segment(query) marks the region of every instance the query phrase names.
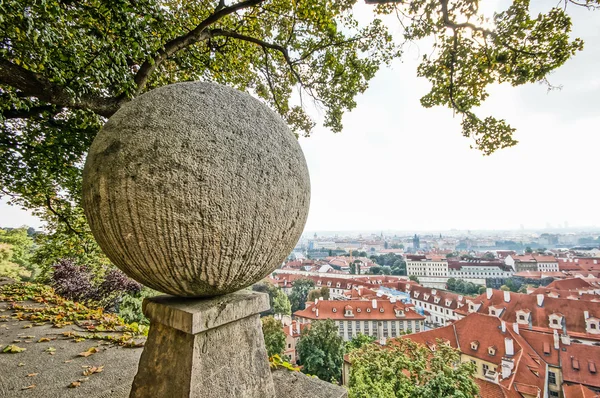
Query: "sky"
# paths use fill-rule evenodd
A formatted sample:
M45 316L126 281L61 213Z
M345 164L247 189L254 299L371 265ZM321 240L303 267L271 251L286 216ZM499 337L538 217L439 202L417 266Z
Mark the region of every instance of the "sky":
M533 84L516 88L506 85L492 86L489 99L476 113L481 116L491 115L505 119L516 129L517 146L486 156L470 147L471 141L460 134L460 119L444 108L422 109L419 99L430 90L428 81L416 77L417 60L429 47L422 43L406 47L403 59L379 71L364 94L357 97L357 107L344 116L344 131L336 134L319 126L309 138L299 138L311 175L311 207L305 231L382 231L389 230L416 231L462 229L478 230L559 227L568 223L569 227L600 226L600 214L598 210L600 134L600 34L599 13L571 7L574 23L573 36L584 39L586 48L549 77L550 83L563 89L548 93L545 86ZM0 202L0 226L41 226L41 222L27 212ZM371 7L360 3L355 11L360 19L369 18ZM489 9L508 5L506 0L484 3ZM555 4L533 0L534 6ZM390 23L399 36L400 25Z

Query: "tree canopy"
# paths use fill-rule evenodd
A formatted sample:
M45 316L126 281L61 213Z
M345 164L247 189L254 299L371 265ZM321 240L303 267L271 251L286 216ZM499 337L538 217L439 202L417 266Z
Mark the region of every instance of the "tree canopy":
M360 349L350 353L351 368L349 384L349 397L354 398L363 398L376 396L381 398L404 397L477 397L478 387L473 378L476 371L475 365L469 362L460 363L460 352L438 340L435 351L431 350L408 339L396 339L385 347L369 344Z
M529 0L513 0L506 9L488 19L479 12L479 0L365 0L373 5L373 17L361 22L353 13L357 0L290 1L286 0L106 1L95 0L61 1L6 0L0 6L0 195L7 195L13 202L37 211L50 225L64 224L59 240L68 240L86 255L97 253L80 207L82 163L86 152L102 124L124 104L151 89L178 81L211 80L254 94L280 114L297 134L309 135L316 123L308 114L305 103L313 103L323 112L323 125L335 132L343 131L342 115L356 106L355 97L364 91L379 68L402 56L402 44L427 38L435 40L433 50L424 55L416 74L430 80L432 90L420 100L424 107L446 106L462 117L462 134L473 139L475 147L487 154L516 143L512 135L514 129L505 120L477 115L475 110L488 96L487 87L494 83L522 84L547 81L548 75L584 47L581 39L570 38L572 23L568 7L582 6L590 8L600 5L600 0L568 0L538 15L529 15ZM387 23L381 21L395 16L404 33L394 38Z
M297 345L297 350L302 368L302 372L317 376L322 380L340 382L344 351L344 343L338 332L338 328L333 320L329 319L327 320L311 322L310 328L304 329Z
M291 315L291 304L286 294L281 289L277 289L276 295L273 299L272 309L273 313L277 314L286 315Z
M268 356L278 355L282 356L285 349L285 335L282 324L271 316L261 318L263 335Z
M314 285L313 281L309 279L298 279L293 282L292 290L289 297L291 304L291 308L292 312L305 309L306 303L308 299L309 292L313 289Z

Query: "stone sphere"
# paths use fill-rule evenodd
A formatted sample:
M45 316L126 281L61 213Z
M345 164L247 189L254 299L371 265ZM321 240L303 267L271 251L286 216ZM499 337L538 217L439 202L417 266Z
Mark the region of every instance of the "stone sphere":
M92 143L83 172L83 204L92 232L103 251L114 264L135 280L154 289L177 296L204 297L229 293L243 288L263 278L279 266L298 241L306 221L310 199L310 184L307 166L297 139L280 117L261 102L247 94L218 84L202 82L177 83L153 90L125 105L111 117Z

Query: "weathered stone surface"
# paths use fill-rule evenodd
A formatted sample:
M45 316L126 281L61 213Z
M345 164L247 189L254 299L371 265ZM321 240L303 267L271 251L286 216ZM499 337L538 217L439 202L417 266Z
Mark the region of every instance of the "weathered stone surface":
M153 321L159 322L165 325L190 334L195 334L262 312L270 309L269 298L267 294L244 290L206 300L192 300L185 298L178 298L171 296L159 296L145 299L143 303L143 311L146 317Z
M153 307L149 334L133 384L130 397L135 398L183 397L206 398L238 397L245 398L271 398L275 396L271 373L269 368L259 315L255 314L248 316L247 304L256 308L263 308L256 305L264 295L251 293L244 299L238 294L205 300L189 300L188 306L182 304L182 299L172 298L175 310L157 309L158 306L170 307L170 300L163 299L146 303L145 308ZM195 334L186 333L166 324L184 325L172 314L184 314L183 308L189 311L193 308L197 309L196 319L207 319L214 323L214 328L204 328L202 332ZM219 321L214 310L219 304L226 303L223 309L224 321Z
M111 261L134 279L159 291L180 296L212 296L236 291L264 277L280 264L296 243L304 227L309 207L310 185L306 163L296 139L281 118L257 100L236 90L212 83L189 82L171 85L152 90L127 104L112 116L93 142L84 168L83 189L84 208L94 236Z
M272 376L276 394L277 397L294 398L348 398L348 391L343 387L337 386L314 377L310 377L302 373L289 371L286 369L281 369L272 372Z

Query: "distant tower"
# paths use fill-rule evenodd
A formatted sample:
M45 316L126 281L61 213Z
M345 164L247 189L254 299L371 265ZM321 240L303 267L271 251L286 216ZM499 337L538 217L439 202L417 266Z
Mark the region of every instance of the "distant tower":
M413 248L415 249L419 249L420 247L420 240L416 233L413 238Z
M314 237L315 241L317 238L317 234L315 231Z

